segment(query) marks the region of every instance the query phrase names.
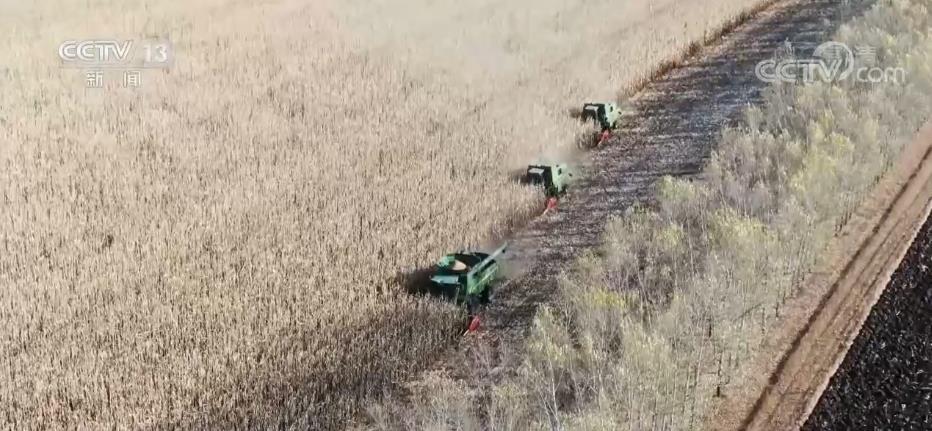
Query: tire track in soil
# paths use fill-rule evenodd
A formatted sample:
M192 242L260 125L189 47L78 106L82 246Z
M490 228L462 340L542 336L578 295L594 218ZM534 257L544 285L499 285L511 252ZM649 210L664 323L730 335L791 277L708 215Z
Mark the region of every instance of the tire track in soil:
M491 303L482 315L482 329L477 336L470 336L432 367L464 380L476 388L487 387L515 369L525 337L538 308L556 301L558 275L570 267L577 256L600 245L605 222L637 203L650 205L656 181L666 175L693 177L701 172L723 127L737 124L744 107L761 101L761 92L769 86L756 78L755 67L758 62L768 59L788 42L799 52L807 54L831 36L841 24L863 13L873 4L873 0L785 0L776 3L686 60L678 67L651 82L630 99L634 109L621 120L623 125L610 141L586 157L580 169L586 174L573 185L557 212L536 218L512 234L509 264L522 268L521 273L497 288Z
M932 328L932 255L932 218L928 218L922 230L868 318L842 363L802 430L896 429L926 430L932 428Z

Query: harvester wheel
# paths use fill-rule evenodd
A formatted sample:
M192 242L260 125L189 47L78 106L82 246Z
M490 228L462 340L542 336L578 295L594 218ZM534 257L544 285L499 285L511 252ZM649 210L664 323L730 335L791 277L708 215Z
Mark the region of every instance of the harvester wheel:
M480 306L481 301L482 303L481 296L485 294L483 293L478 298L474 296L470 295L467 299L466 306L467 312L470 317L478 314Z
M490 303L490 302L492 287L490 284L481 294L480 297L480 303L482 304L486 304Z
M479 319L478 315L479 309L479 303L481 299L474 296L467 297L466 305L467 313L465 324L465 331L464 335L474 331L479 328Z

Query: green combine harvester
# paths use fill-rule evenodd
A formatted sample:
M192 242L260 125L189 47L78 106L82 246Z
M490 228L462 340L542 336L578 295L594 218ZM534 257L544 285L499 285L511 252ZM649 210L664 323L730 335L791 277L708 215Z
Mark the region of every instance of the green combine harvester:
M525 177L525 181L530 184L543 187L548 197L558 197L565 193L569 183L569 179L572 175L565 164L543 165L529 165Z
M599 125L602 131L609 131L614 129L618 126L618 122L621 117L621 111L615 103L611 102L592 102L584 104L581 117L583 121L590 121Z
M621 117L622 112L614 102L591 102L584 104L580 118L584 122L593 124L598 130L594 132L593 138L589 139L584 139L579 142L579 147L583 149L590 148L592 146L599 147L610 138L613 132L617 127Z
M494 281L500 277L501 265L496 259L506 251L508 245L506 244L491 253L487 253L472 251L463 251L445 255L438 262L430 279L433 286L441 294L452 299L459 304L465 304L470 314L473 314L478 305L488 303L489 301Z

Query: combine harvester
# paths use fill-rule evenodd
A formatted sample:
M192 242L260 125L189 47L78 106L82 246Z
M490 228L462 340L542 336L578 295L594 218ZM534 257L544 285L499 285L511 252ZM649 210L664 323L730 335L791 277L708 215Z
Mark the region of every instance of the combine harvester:
M431 283L436 292L451 299L456 303L465 306L469 317L467 333L478 329L479 323L478 310L480 306L489 303L494 283L501 277L502 266L497 259L507 250L507 243L491 253L486 253L475 251L462 251L445 255L437 263L430 278Z
M525 183L544 188L546 199L544 214L556 210L557 202L558 198L566 193L567 188L569 184L569 180L572 175L565 164L555 164L551 165L537 164L528 166L524 179Z
M569 183L569 179L572 175L565 164L560 164L548 165L538 164L528 166L525 177L525 181L529 184L538 186L543 188L547 197L557 197L561 196L565 193Z
M595 143L595 147L601 146L603 142L610 138L613 130L617 128L621 115L621 111L614 102L591 102L584 104L582 111L581 118L583 122L590 123L601 129L591 141Z

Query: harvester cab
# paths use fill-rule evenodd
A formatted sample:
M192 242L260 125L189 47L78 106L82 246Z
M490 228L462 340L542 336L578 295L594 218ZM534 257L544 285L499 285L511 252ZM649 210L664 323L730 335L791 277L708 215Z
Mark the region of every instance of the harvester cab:
M581 117L583 121L590 121L599 125L602 131L606 131L615 129L621 116L621 111L615 103L611 102L592 102L584 104Z
M445 255L438 261L430 279L433 286L443 295L453 299L456 303L465 304L468 308L471 315L475 306L489 302L494 281L501 275L501 264L497 259L506 251L507 243L491 253L487 253L472 251L462 251Z
M571 174L566 166L562 164L556 164L552 165L532 165L528 166L526 174L526 181L530 184L537 185L543 187L548 197L557 197L565 193Z

